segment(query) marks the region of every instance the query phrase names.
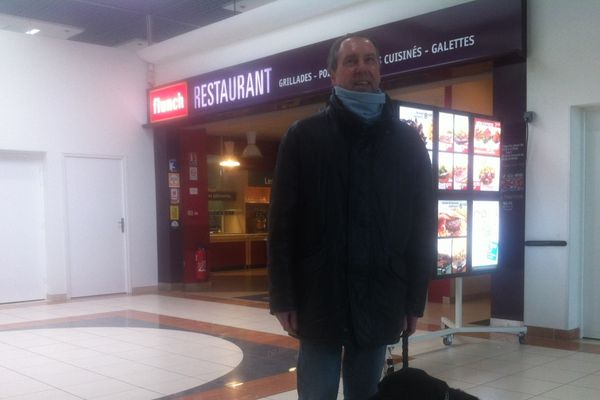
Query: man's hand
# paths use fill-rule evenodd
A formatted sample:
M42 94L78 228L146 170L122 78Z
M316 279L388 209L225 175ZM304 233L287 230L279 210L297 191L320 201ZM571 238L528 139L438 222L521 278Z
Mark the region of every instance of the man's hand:
M297 328L298 330L297 321L297 311L287 311L281 312L274 313L280 323L283 329L287 332L292 336L297 336Z
M409 336L416 332L418 317L409 315L406 318L405 322L405 326L404 330L403 335Z

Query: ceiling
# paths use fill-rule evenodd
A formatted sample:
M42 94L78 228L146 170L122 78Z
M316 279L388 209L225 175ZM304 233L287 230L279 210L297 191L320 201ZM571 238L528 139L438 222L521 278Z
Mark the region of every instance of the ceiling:
M130 47L134 49L157 43L233 16L277 0L0 0L0 29L26 33L31 28L41 29L38 35L111 47Z

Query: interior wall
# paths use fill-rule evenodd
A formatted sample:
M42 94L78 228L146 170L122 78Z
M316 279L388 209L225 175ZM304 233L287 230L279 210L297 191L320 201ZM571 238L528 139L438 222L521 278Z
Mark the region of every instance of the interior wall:
M47 283L47 295L63 297L67 294L67 266L65 228L66 208L63 158L67 154L123 157L125 164L127 231L132 287L156 286L157 280L154 171L151 133L141 127L146 122L145 95L145 65L135 55L123 50L0 31L0 44L3 54L0 64L0 78L2 90L0 97L0 150L40 152L44 154L45 220ZM11 229L1 225L0 229Z
M566 247L527 247L525 251L525 321L527 325L570 330L580 327L580 309L581 285L579 281L580 267L576 254L571 254L571 246L577 245L579 227L570 225L571 217L581 213L581 206L571 201L572 179L580 179L573 175L571 169L571 107L600 103L600 82L597 78L600 61L600 26L597 22L600 11L600 2L577 0L566 2L538 0L528 0L529 32L529 56L527 62L527 108L535 113L534 121L530 123L527 168L526 240L566 240L570 244Z

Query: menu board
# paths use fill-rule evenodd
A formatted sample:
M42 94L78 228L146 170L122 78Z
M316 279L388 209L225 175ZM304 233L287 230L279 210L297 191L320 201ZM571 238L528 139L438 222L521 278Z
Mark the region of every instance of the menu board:
M400 109L400 118L417 129L426 144L434 169L434 177L437 188L437 212L438 216L436 277L440 278L487 272L496 269L499 264L500 203L501 151L502 127L499 121L462 112L457 112L422 106L402 105Z

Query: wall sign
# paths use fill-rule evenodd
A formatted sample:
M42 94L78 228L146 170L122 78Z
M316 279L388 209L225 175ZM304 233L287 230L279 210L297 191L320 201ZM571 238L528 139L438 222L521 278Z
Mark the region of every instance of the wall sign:
M188 115L188 89L187 82L184 81L153 89L148 92L148 105L149 119L151 123L187 117Z
M177 188L181 187L180 180L180 174L178 173L168 173L168 187L171 188Z
M478 0L366 30L360 33L373 39L380 49L382 79L386 79L402 73L429 68L508 56L525 58L525 0ZM192 118L329 90L331 82L324 63L332 40L328 40L231 67L193 77L181 82L153 89L149 93L150 123L160 122L172 119ZM186 101L186 107L182 107L182 101Z

